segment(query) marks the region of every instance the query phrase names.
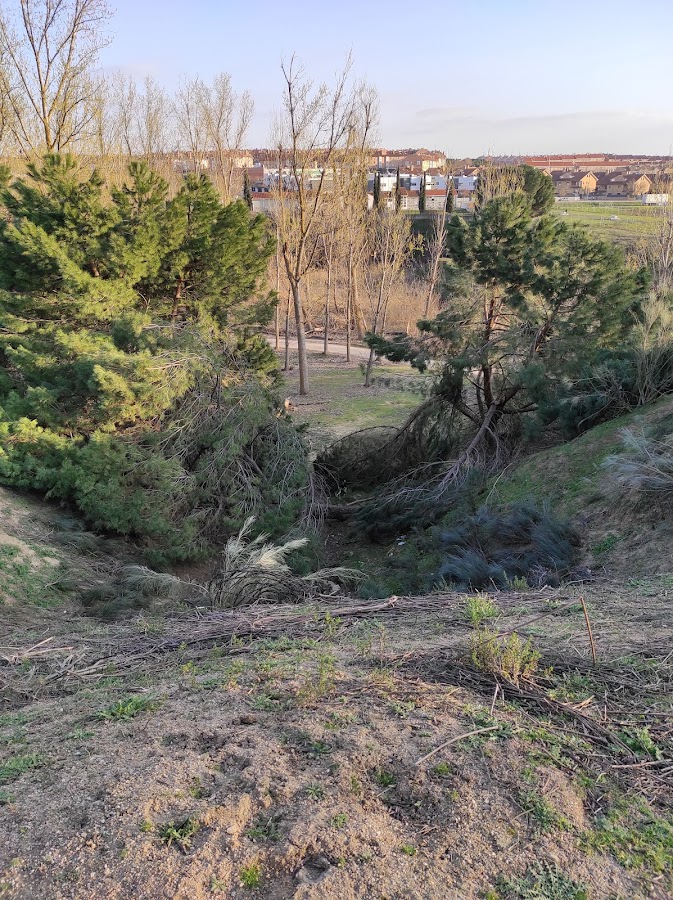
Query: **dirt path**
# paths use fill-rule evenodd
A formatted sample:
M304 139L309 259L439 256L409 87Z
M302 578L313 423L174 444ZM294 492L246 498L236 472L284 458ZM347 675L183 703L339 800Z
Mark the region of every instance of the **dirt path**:
M351 344L351 358L357 360L364 360L368 359L370 351L368 347ZM322 339L318 339L308 338L306 342L308 352L314 354L318 353L323 354L324 343ZM340 356L345 357L347 352L346 344L329 342L329 355ZM297 339L290 339L290 350L297 352ZM274 337L267 334L267 339L272 346L274 345ZM282 355L284 351L284 339L282 338L279 351Z

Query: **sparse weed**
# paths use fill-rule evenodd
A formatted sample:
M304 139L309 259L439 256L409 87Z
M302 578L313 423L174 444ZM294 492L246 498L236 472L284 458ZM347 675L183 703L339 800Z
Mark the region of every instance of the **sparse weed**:
M586 888L573 880L554 865L543 862L532 866L522 878L513 879L499 878L496 893L492 893L493 899L502 898L509 900L588 900L588 894Z
M398 701L392 700L389 704L392 711L401 718L407 718L411 712L415 709L416 705L414 701Z
M408 856L415 856L417 852L417 848L413 845L405 844L406 845L401 845L400 849L402 853Z
M440 777L448 777L452 775L453 771L451 766L448 762L444 761L435 766L433 769L433 772Z
M157 832L161 841L169 848L174 842L184 853L191 848L191 839L200 827L198 820L190 817L179 823L167 822L157 827Z
M257 818L250 829L246 830L246 836L252 840L267 840L275 842L280 839L280 830L279 826L280 818L277 814L269 817L262 816Z
M310 798L316 800L320 800L324 799L325 795L325 790L323 786L319 784L315 783L311 783L306 786L306 795Z
M656 760L661 760L664 756L662 751L653 740L647 725L638 730L626 731L620 731L620 737L624 744L630 748L638 757Z
M287 708L287 703L273 695L265 692L261 692L254 696L251 702L251 706L255 711L275 712L279 712Z
M190 779L188 790L189 795L195 799L201 799L206 796L207 792L199 776L195 776Z
M604 556L608 554L613 550L621 538L617 535L612 533L607 535L604 539L594 545L591 549L592 554L596 557Z
M348 821L348 816L344 813L334 815L331 819L330 822L331 827L337 830L343 829L346 825Z
M300 702L307 703L314 702L335 690L335 683L336 657L331 653L324 652L317 655L317 670L313 673L306 676L303 683L298 692Z
M665 817L655 813L647 803L639 798L625 797L616 802L613 808L597 820L595 829L581 835L581 845L586 849L611 853L626 869L642 869L651 873L670 873L673 869L673 818L669 815Z
M78 727L73 730L73 731L66 735L66 738L70 740L86 740L94 736L94 732Z
M0 784L8 783L17 779L20 775L29 770L43 766L45 763L45 759L40 753L33 753L12 757L0 764Z
M519 802L532 821L535 831L542 834L555 830L568 830L570 826L567 820L558 814L545 798L533 790L532 790L520 793Z
M392 773L380 768L374 771L374 777L379 786L385 788L393 786L396 782L396 777Z

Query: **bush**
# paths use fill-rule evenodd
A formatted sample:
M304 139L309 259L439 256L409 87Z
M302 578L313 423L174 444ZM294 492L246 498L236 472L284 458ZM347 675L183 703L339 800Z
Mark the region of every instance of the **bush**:
M506 636L501 636L495 631L487 627L478 627L472 635L470 641L471 660L478 669L500 677L516 685L521 678L528 678L536 671L541 655L533 646L530 638L523 642L516 632Z
M437 539L444 559L434 575L434 585L447 584L461 590L495 587L508 589L516 578L524 578L531 585L554 583L567 574L578 561L580 541L578 534L569 523L555 519L547 510L541 510L529 504L513 504L506 512L500 513L484 507L455 527L440 532Z

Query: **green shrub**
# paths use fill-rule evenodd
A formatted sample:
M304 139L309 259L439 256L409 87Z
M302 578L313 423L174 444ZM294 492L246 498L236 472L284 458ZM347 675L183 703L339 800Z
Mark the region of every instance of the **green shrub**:
M471 636L469 644L472 661L476 668L502 678L516 684L520 679L529 677L536 671L540 658L540 653L533 647L531 639L523 641L516 632L507 636L501 636L495 631L487 627L479 627Z

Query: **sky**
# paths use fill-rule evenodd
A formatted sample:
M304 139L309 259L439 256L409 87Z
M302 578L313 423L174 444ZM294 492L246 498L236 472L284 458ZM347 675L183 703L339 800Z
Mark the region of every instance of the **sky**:
M100 55L104 71L123 70L141 79L150 74L171 91L183 75L199 75L207 81L219 72L228 72L237 91L250 90L255 100L255 117L246 142L251 148L270 144L271 123L282 102L281 60L296 54L312 78L330 83L352 51L355 74L378 88L381 115L377 135L379 146L441 149L453 157L473 157L483 154L531 154L595 152L669 154L673 147L673 0L553 0L482 0L478 2L374 0L273 0L112 0L115 12L109 27L111 42Z

